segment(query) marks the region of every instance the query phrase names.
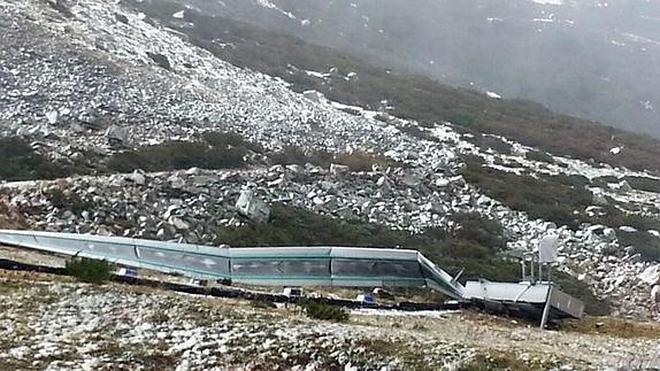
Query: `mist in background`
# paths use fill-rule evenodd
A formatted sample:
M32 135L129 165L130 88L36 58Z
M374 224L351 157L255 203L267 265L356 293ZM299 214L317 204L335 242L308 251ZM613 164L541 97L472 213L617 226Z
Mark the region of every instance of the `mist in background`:
M303 0L180 0L185 4L207 12L248 22L267 29L290 34L311 42L327 46L362 57L385 68L425 74L442 82L496 93L505 98L521 98L540 102L555 111L599 121L612 126L660 136L660 2L641 0L594 1L528 0Z

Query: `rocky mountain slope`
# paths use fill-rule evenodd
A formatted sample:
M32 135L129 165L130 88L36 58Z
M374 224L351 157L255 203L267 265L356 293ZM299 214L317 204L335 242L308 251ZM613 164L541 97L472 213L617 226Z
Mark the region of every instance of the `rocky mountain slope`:
M657 105L657 71L660 7L654 1L634 0L608 2L587 0L569 1L539 1L523 0L417 1L413 7L408 1L343 0L331 1L318 0L302 2L286 0L258 1L231 0L218 2L185 0L181 4L191 4L209 14L242 20L269 30L282 32L375 61L387 68L420 72L444 82L496 93L508 98L519 98L542 102L556 111L604 122L617 127L659 135Z
M68 2L0 0L0 129L7 140L1 143L7 163L5 179L24 181L4 183L1 188L3 211L14 225L46 230L133 236L211 244L230 241L235 245L254 243L254 235L269 236L257 244L288 244L305 234L309 243L348 243L366 235L387 246L414 243L432 253L437 263L455 266L478 264L474 271L487 276L500 268L518 265L507 257L533 250L540 239L551 232L561 237L561 264L556 268L579 293L591 299L593 314L609 311L604 301L611 301L611 314L652 320L649 282L639 279L641 272L651 272L660 258L660 178L650 173L548 154L504 137L465 132L458 126L441 120L423 124L376 110L334 102L315 92L296 93L286 81L232 65L188 41L186 35L122 4L88 0ZM240 215L234 206L239 192L247 188L285 216L261 226ZM489 235L483 220L499 222L503 246L495 248L478 236L461 237L460 230ZM314 239L317 230L304 230L307 225L323 226L319 229L356 232L344 240ZM512 268L509 279L517 277Z

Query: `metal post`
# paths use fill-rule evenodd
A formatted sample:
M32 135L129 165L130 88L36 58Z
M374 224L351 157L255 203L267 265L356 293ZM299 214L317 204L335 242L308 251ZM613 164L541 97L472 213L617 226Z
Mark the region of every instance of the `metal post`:
M550 283L548 290L546 298L546 301L540 324L540 329L544 330L549 316L549 315L551 303L550 300L552 292L554 286Z

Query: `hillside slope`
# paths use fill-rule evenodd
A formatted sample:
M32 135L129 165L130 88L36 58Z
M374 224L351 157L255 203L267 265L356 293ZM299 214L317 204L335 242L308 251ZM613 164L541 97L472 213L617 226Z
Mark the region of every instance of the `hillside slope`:
M191 42L240 67L246 67L281 78L291 83L297 91L313 89L323 92L331 99L350 105L357 105L376 110L384 110L397 116L413 119L423 123L446 121L463 126L467 130L496 134L557 154L641 170L657 171L660 167L660 141L649 137L615 129L592 122L554 113L540 105L526 101L493 99L486 94L471 90L453 88L422 76L390 71L349 55L311 44L283 33L274 33L266 29L191 9L185 10L181 19L171 16L185 8L175 1L141 2L126 1L131 5L187 36ZM620 152L611 153L613 148L620 148Z
M0 0L1 86L6 93L0 110L1 130L9 138L1 143L10 170L2 179L25 181L2 184L1 191L11 210L17 210L31 229L131 236L217 245L229 241L234 245L354 243L392 247L399 245L419 248L455 274L464 266L471 275L495 279L518 279L516 256L536 249L539 239L552 232L561 238L561 263L556 268L566 290L588 301L590 312L653 319L648 283L638 279L639 274L657 264L660 257L660 179L647 172L596 164L545 152L511 138L471 131L436 117L431 102L447 93L446 109L465 108L472 114L488 108L475 122L488 123L487 117L503 115L520 104L496 100L468 91L460 91L431 84L419 109L403 105L413 115L433 116L422 123L397 116L397 109L386 115L355 92L357 106L347 106L314 93L298 94L286 80L235 66L196 44L213 41L184 34L197 25L172 14L160 21L125 5L93 0L70 2ZM234 206L238 193L248 188L272 207L274 218L261 226L244 218ZM632 162L636 157L625 157L631 147L650 154L655 142L635 136L617 158ZM535 116L522 107L520 115L505 114L530 128L535 117L556 119L548 112ZM382 79L380 83L393 94L410 88ZM337 85L328 95L352 94L350 86ZM574 124L589 128L599 138L604 135L595 124ZM319 89L343 79L322 77ZM263 65L283 66L269 53ZM357 70L358 81L368 79L368 70ZM364 84L357 92L379 92ZM397 82L409 84L403 76Z
M380 1L376 0L294 1L289 0L255 1L230 0L221 2L193 1L186 0L179 3L194 4L207 15L216 15L246 22L270 31L283 32L307 41L359 56L396 71L414 71L450 84L496 92L505 97L526 99L541 102L556 111L607 123L613 126L659 136L657 103L660 98L657 93L660 28L660 7L656 2L641 0L624 0L613 2L586 0L558 1L504 0L484 0L416 1L413 6L406 0Z

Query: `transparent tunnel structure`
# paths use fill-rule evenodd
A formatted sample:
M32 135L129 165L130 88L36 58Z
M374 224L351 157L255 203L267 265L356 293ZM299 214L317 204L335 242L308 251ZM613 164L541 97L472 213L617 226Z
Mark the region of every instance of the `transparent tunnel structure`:
M428 287L455 299L464 299L465 288L444 271L415 250L351 247L271 247L225 248L128 238L62 233L4 230L0 230L0 244L28 248L51 253L105 260L128 266L150 269L167 273L178 273L197 278L215 279L261 286L315 286L338 287Z

